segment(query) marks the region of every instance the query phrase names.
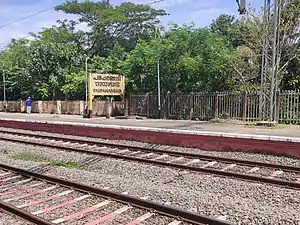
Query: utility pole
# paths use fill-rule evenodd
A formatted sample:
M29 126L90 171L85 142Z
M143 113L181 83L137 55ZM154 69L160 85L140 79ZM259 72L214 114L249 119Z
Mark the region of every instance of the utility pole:
M88 103L88 63L89 57L87 56L85 60L85 70L86 68L85 74L86 72L85 76L86 74L85 85L85 110L87 109ZM86 112L87 114L87 111Z
M259 101L259 118L261 122L277 122L278 119L277 116L278 109L276 104L277 100L278 82L278 70L280 63L280 57L281 53L280 44L280 26L281 18L282 0L264 0L263 27L262 47L261 70L261 87ZM236 0L238 5L240 14L246 14L246 0Z
M259 117L261 121L266 122L277 122L278 119L276 114L277 110L276 105L277 100L278 82L278 69L280 62L280 24L281 16L282 0L264 0L263 31L263 42L261 68L261 86L259 106Z
M2 70L3 82L3 97L5 112L7 110L7 106L6 95L6 82L4 70Z
M160 76L160 54L158 51L157 64L157 87L158 91L157 89L158 101L158 116L160 120L161 117L161 93ZM156 35L155 35L157 40L158 41L160 36L159 33L159 31L160 30L156 29ZM159 45L161 43L159 42L157 42L158 44ZM158 49L156 50L159 50L159 46L158 46Z
M89 110L92 110L89 107L90 104L89 99L89 92L90 82L88 68L88 62L90 59L89 54L90 56L89 51L91 50L90 47L90 37L88 33L86 37L87 38L86 42L85 51L86 49L85 64L85 104L84 109L83 118L89 118Z
M160 85L161 87L160 82L160 62L158 58L157 65L157 79L158 95L158 114L160 120L161 117L161 89Z
M238 6L238 10L240 14L245 14L246 12L246 0L236 0Z

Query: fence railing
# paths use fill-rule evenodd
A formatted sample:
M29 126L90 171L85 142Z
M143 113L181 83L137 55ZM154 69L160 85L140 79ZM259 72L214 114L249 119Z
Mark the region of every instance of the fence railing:
M229 118L246 121L259 121L259 92L241 93L232 93L228 92L216 93L198 93L179 94L169 93L161 94L161 114L162 118L175 119L192 119L197 118L200 120L209 120L216 117L225 119ZM278 98L277 105L277 115L280 123L287 123L300 124L300 91L282 91L277 93ZM130 94L128 101L129 114L133 115L144 116L151 118L156 118L159 116L157 102L158 97L157 94L148 93L138 95Z

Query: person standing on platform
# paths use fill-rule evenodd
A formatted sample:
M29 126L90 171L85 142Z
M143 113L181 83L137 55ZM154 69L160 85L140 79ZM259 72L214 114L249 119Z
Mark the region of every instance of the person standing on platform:
M31 111L32 101L30 97L29 96L25 102L26 104L26 111L28 114L32 112Z

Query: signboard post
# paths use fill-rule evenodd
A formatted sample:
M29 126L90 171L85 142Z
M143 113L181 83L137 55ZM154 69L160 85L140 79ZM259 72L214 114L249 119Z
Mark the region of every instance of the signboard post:
M125 85L125 79L124 75L107 73L103 74L92 73L89 77L89 86L88 84L89 92L88 113L88 118L92 118L92 101L95 95L96 96L120 96L124 95Z
M124 76L119 74L93 74L91 75L92 83L92 88L93 96L119 96L124 94L124 84L125 84L124 80Z

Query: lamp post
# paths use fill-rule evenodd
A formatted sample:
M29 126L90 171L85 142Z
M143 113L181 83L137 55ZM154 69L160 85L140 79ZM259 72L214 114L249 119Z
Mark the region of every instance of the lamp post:
M85 87L85 105L86 115L88 112L87 113L88 99L88 63L89 57L87 56L85 60L85 67L86 71L84 72L86 72Z

